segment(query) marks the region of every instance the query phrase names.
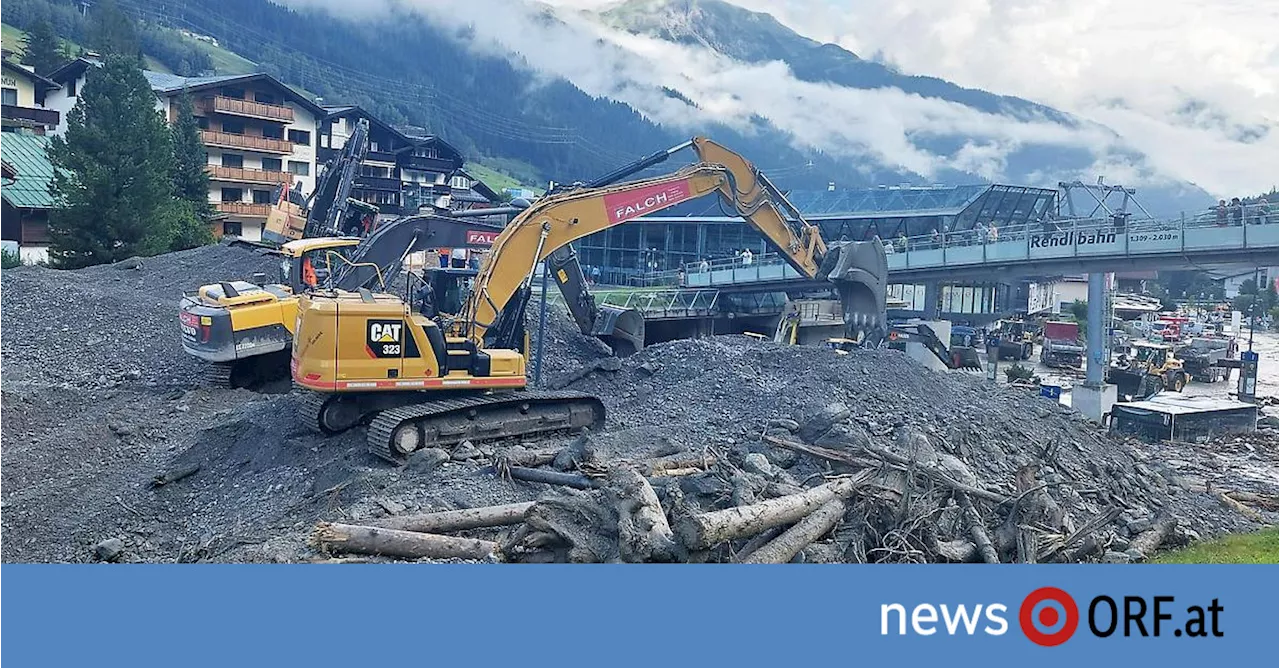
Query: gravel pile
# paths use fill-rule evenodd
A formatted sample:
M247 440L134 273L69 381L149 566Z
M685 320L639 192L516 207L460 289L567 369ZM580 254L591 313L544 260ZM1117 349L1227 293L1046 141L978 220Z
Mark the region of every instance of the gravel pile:
M1104 546L1088 560L1117 552L1134 533L1160 518L1177 517L1180 540L1256 525L1203 491L1188 470L1213 471L1213 486L1275 495L1275 483L1256 480L1259 465L1276 454L1246 440L1227 451L1249 461L1242 474L1210 446L1185 448L1169 459L1158 446L1109 439L1069 410L1023 392L989 386L974 376L933 373L894 351L868 351L843 356L818 348L783 347L733 336L661 344L619 361L596 339L581 335L564 312L550 310L543 372L554 384L598 394L610 410L605 429L584 437L558 436L521 443L484 443L416 454L406 467L391 467L366 452L362 428L329 439L313 433L297 416L297 397L200 387L195 379L200 365L182 353L174 320L179 294L206 282L275 271L274 260L243 248L216 246L147 259L139 270L102 267L72 272L25 268L3 273L3 530L5 559L12 561L304 561L320 557L306 542L316 521L373 522L389 515L564 497L557 487L497 478L491 464L520 451L560 452L558 470L574 473L619 461L709 454L717 463L706 473L680 476L659 487L663 503L707 510L764 499L812 486L837 469L821 459L772 446L763 436L839 448L866 445L961 467L1000 495L1015 492L1017 472L1034 463L1036 484L1077 523L1086 522L1106 506L1125 509L1094 532ZM812 552L811 560L896 560L848 552L857 532L845 526ZM935 523L947 537L955 534L955 511L943 503ZM163 487L152 484L155 475L188 473Z
M0 341L6 383L33 383L109 386L128 380L187 387L197 384L202 363L182 353L176 312L182 293L219 280L249 279L258 271L273 279L278 275L278 259L246 247L224 244L74 271L59 271L34 265L3 271L2 288L5 325Z

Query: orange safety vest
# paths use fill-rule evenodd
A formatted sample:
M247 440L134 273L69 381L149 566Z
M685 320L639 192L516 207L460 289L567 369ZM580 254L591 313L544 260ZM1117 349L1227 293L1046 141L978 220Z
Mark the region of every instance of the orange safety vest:
M314 288L317 284L318 280L310 258L304 257L302 271L304 284Z

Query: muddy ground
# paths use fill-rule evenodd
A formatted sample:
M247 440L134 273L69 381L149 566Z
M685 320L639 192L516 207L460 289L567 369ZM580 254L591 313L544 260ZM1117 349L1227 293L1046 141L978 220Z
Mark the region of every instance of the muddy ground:
M216 246L147 259L136 270L104 266L70 273L31 267L3 272L2 546L6 562L83 562L98 559L107 540L115 560L151 562L298 562L322 558L307 541L316 521L365 522L395 513L484 506L564 493L546 485L498 479L491 464L510 447L553 450L584 442L571 435L454 449L447 461L418 456L400 468L367 454L362 428L333 438L316 435L297 415L296 396L205 387L201 364L181 352L175 315L180 292L205 282L274 271L274 259L242 248ZM1178 519L1180 540L1255 527L1259 521L1221 504L1212 492L1229 489L1275 495L1275 434L1174 447L1110 439L1069 409L1019 390L987 385L974 375L933 373L895 351L865 351L843 356L822 349L778 346L741 337L716 337L657 345L617 364L605 362L609 349L577 332L565 314L554 313L548 333L544 372L548 385L596 393L610 410L605 429L586 437L597 461L637 460L675 454L708 453L722 463L707 473L673 480L658 493L706 510L744 503L813 485L832 470L824 461L771 447L760 438L767 433L841 446L860 442L891 449L922 434L934 461L954 462L992 489L1011 494L1015 472L1032 462L1054 502L1081 522L1108 505L1124 510L1104 531L1119 551L1129 536L1158 516ZM896 560L849 548L839 530L820 554L833 561ZM833 406L845 408L821 433L804 434L815 416ZM166 486L153 485L154 475L199 466L197 473ZM1275 522L1275 513L1263 510L1262 521Z

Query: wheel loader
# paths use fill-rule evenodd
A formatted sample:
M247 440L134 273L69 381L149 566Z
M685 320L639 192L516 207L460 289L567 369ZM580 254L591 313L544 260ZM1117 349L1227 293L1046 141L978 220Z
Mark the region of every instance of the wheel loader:
M1181 393L1189 381L1189 374L1184 370L1182 361L1177 358L1171 345L1136 341L1131 345L1131 355L1121 355L1107 371L1106 382L1117 385L1117 394L1132 400L1148 398L1166 389Z
M601 426L606 415L599 397L578 393L527 390L525 313L537 265L574 240L704 195L717 194L765 238L802 276L833 281L842 298L850 339L884 329L887 267L879 240L828 247L816 226L808 223L768 180L741 156L705 138L696 138L627 167L634 173L685 147L692 147L700 161L664 176L600 187L583 184L543 197L517 216L496 239L476 278L464 307L456 314L440 313L393 294L368 290L316 290L300 297L290 368L295 384L309 391L303 402L304 418L322 432L335 433L366 423L369 450L383 458L398 463L420 448L453 445L466 439L484 440ZM629 175L624 170L608 176L614 181Z

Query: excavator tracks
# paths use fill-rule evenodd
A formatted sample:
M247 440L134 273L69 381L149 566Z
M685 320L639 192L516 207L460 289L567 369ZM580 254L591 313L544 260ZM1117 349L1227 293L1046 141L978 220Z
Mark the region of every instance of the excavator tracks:
M221 389L228 389L232 388L231 380L233 365L224 363L213 363L205 365L204 376L204 384Z
M566 430L597 428L604 423L605 407L597 397L579 393L526 391L452 398L386 409L377 413L370 424L367 439L370 450L379 457L394 463L404 463L411 452L424 448L448 446L467 440L489 440Z

